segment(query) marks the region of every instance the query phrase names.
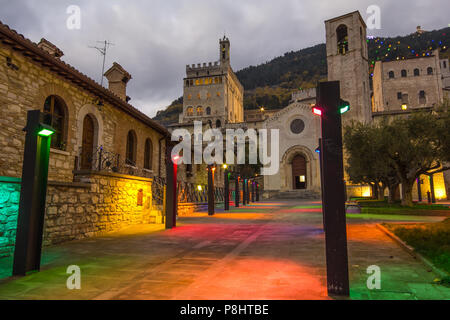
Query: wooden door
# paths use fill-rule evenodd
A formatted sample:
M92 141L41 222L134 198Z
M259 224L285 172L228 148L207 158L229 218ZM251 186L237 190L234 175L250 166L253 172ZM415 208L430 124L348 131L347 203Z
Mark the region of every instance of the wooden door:
M292 165L293 187L294 190L299 190L306 189L307 187L307 174L306 161L305 157L301 156L302 155L297 155L293 160Z
M81 160L81 169L92 169L92 161L94 145L94 122L92 118L88 115L84 118L83 127L82 149Z

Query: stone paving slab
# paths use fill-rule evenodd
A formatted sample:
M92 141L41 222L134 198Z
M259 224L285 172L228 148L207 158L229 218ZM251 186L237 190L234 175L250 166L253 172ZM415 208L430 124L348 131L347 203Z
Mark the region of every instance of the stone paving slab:
M209 217L204 213L180 219L178 229L165 231L162 226L136 226L102 237L45 248L43 256L42 272L23 278L0 280L0 299L123 299L161 299L234 300L238 299L259 300L273 299L302 300L328 299L326 291L326 270L324 236L319 203L288 201L258 204ZM352 299L387 299L392 300L437 299L450 299L450 288L435 284L436 276L421 263L413 258L375 226L378 221L359 218L348 219L349 267ZM66 287L66 268L70 265L79 265L82 273L82 289L70 291ZM382 289L370 291L367 287L367 268L373 265L380 266L382 274ZM9 262L3 259L0 263L0 269L5 267Z

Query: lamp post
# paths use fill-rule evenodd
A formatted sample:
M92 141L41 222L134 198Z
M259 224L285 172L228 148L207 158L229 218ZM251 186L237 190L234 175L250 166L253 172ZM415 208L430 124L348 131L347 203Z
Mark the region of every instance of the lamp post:
M260 200L259 187L259 183L256 183L256 202L259 202Z
M40 269L42 246L42 239L44 223L48 177L49 157L51 142L51 136L56 132L53 128L41 122L41 111L28 111L27 120L27 124L24 130L26 133L23 165L22 174L22 181L17 228L13 268L13 276L24 276L31 271L39 271Z
M243 179L243 186L242 184L243 192L243 202L242 200L243 206L246 206L247 202L247 192L246 188L247 180L245 179Z
M229 191L229 176L228 167L225 163L223 166L224 172L224 194L225 192L224 199L224 209L225 211L229 211L229 202L230 198Z
M214 192L215 194L214 185L214 179L215 167L209 164L208 169L208 215L212 217L215 213L215 201Z
M166 229L171 229L176 227L176 220L178 204L177 176L178 162L180 158L179 156L171 157L172 147L167 148L166 163L167 178L166 201L166 206L165 204L166 212L165 211L166 218L165 225Z
M321 155L323 208L325 224L326 251L327 265L327 285L329 295L349 296L349 285L348 262L347 239L345 204L345 193L342 138L342 115L350 110L350 104L340 99L340 83L336 81L334 82L321 82L318 87L317 94L317 104L313 109L314 114L321 116L322 136L320 148Z
M235 174L235 207L238 208L239 208L240 202L240 190L239 185L240 177L236 171Z

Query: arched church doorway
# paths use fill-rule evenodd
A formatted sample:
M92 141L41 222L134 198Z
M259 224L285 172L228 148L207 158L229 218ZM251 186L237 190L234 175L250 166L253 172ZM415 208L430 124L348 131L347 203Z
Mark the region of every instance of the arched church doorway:
M300 155L296 155L293 160L292 163L293 190L303 190L307 189L307 162L304 156Z
M94 130L95 130L93 118L89 115L86 115L83 122L82 150L81 157L81 169L92 169L92 160L94 148Z

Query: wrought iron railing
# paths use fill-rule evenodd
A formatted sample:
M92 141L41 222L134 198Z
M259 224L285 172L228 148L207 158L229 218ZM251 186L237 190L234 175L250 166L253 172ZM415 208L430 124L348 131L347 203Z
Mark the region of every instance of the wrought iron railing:
M119 154L105 150L101 145L92 155L83 155L80 147L80 150L76 167L77 170L89 170L101 172L109 172L142 177L149 178L153 177L152 171L147 169L139 168L134 162L127 159L125 161Z
M165 194L166 180L163 178L159 177L155 177L153 180L152 187L152 204L154 209L160 210L162 211L164 207Z
M208 203L208 194L209 190L207 185L201 185L184 182L179 181L177 185L178 197L178 203ZM224 189L222 188L215 187L214 190L215 202L224 202Z

